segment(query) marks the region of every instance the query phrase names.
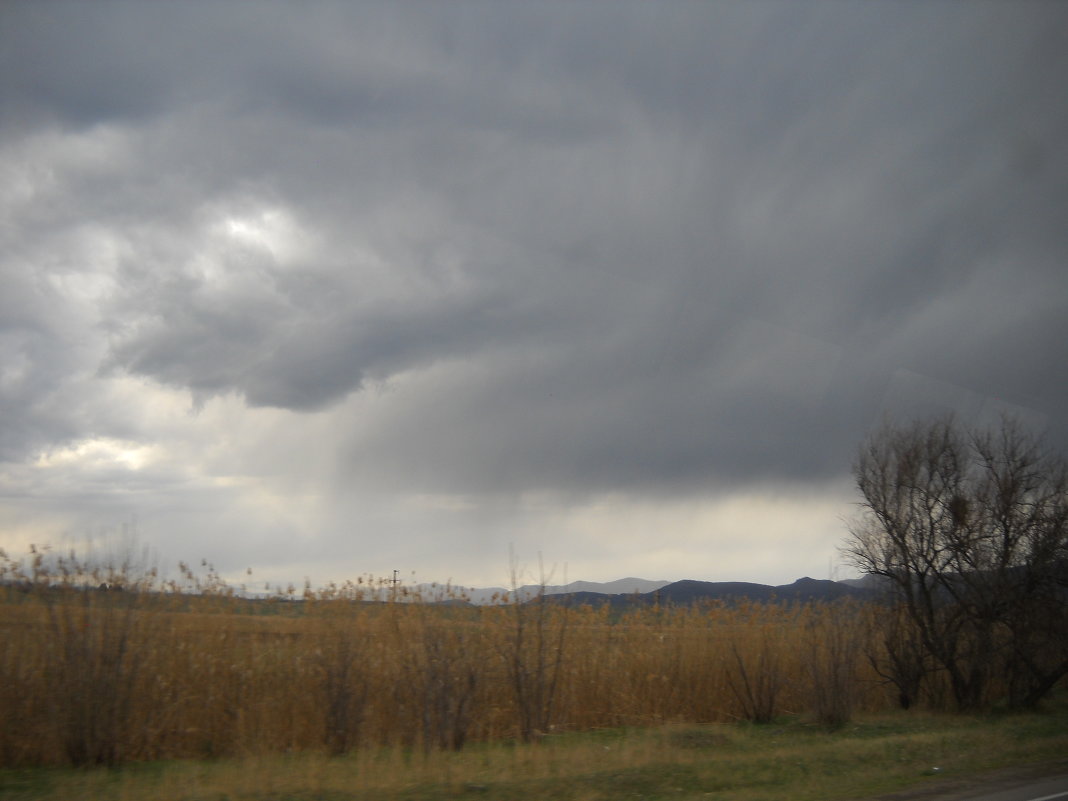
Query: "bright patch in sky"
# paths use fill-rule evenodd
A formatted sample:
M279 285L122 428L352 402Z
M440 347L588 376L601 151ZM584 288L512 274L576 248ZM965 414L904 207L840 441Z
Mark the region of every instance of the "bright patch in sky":
M297 258L306 247L306 236L291 215L283 209L267 206L244 211L238 211L223 217L214 227L225 238L239 246L264 252L280 265L286 264Z
M42 453L35 462L37 467L47 469L61 467L67 468L72 467L87 471L118 466L135 471L146 467L156 459L159 449L151 445L145 445L106 438L95 438L81 441L75 445Z

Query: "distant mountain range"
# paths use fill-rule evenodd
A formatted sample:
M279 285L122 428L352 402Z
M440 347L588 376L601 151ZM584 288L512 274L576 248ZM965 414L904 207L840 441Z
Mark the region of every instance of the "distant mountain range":
M619 595L631 596L637 594L643 594L656 591L670 584L666 579L658 581L630 577L604 583L581 581L577 581L564 585L546 585L544 592L548 595L572 595L578 593L587 593L606 596ZM456 587L455 589L475 604L487 604L506 596L511 596L512 591L503 587L475 588ZM528 598L536 596L540 589L540 585L527 585L517 588L518 597ZM420 585L417 589L427 595L428 586Z
M578 581L563 585L546 586L544 592L556 601L596 605L606 603L619 607L657 603L684 605L707 600L738 601L745 600L765 602L774 600L792 602L831 601L849 597L866 600L879 596L879 581L875 576L841 581L822 580L804 577L790 584L776 586L747 582L711 582L691 580L668 582L629 577L606 583ZM512 593L504 588L464 589L464 594L474 604L490 603ZM539 585L526 585L518 589L519 598L534 598L539 592Z

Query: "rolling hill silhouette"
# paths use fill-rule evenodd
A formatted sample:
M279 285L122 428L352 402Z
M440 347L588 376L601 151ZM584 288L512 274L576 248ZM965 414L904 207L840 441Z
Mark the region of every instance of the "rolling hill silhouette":
M745 601L764 602L777 601L794 603L813 602L828 602L846 598L869 600L878 597L878 591L870 586L856 586L856 584L803 577L790 584L776 586L747 582L710 582L691 580L680 580L646 593L604 593L585 591L558 593L545 596L552 602L599 605L606 603L616 607L657 604L667 604L685 606L696 602L719 601L730 603Z

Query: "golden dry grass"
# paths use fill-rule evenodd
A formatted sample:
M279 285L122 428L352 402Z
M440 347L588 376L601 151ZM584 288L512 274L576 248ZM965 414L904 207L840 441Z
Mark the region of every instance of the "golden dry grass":
M8 560L0 591L0 767L120 764L179 759L275 759L279 754L307 760L355 752L359 761L398 749L432 758L474 744L539 741L595 729L716 724L797 714L832 728L856 715L892 709L896 698L874 672L867 657L878 644L879 611L859 605L708 604L682 608L641 607L621 614L605 608L569 607L546 600L481 607L430 603L446 597L419 598L367 580L259 602L234 597L209 568L205 580L186 570L181 585L109 571L106 578L127 588L119 592L96 589L100 576L74 560L47 563L38 556L35 569Z

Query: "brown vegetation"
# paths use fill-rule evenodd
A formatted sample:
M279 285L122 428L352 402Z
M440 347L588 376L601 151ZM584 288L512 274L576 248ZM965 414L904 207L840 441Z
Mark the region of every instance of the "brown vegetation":
M108 580L124 591L100 590L100 574L71 556L61 560L38 551L23 561L3 559L0 608L0 765L109 764L140 760L302 752L338 754L366 747L393 746L427 752L458 749L473 741L543 739L560 733L609 727L767 720L798 713L833 728L857 712L896 707L899 687L879 674L894 640L883 610L850 602L831 605L725 604L638 607L620 614L609 609L512 599L482 608L454 602L447 587L423 599L386 582L362 581L253 601L233 594L210 569L202 580L187 569L177 583L118 569ZM925 676L925 698L935 698L942 678Z

